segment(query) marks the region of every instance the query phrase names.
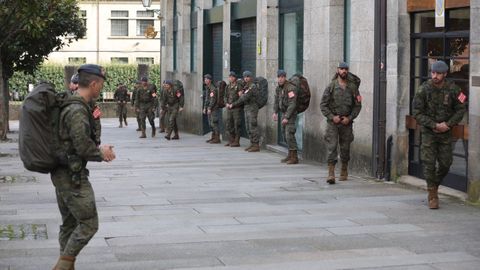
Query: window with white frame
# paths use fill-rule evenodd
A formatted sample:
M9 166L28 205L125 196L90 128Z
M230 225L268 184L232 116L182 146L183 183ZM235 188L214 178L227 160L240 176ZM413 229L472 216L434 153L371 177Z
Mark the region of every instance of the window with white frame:
M111 63L114 64L128 64L128 58L126 57L111 57Z
M127 36L129 35L128 26L128 15L129 17L128 11L118 10L112 10L111 13L111 36Z
M154 24L154 12L152 11L137 11L136 30L136 35L139 36L144 36L146 30L149 25L153 26Z
M150 57L137 57L136 60L137 63L140 64L152 64L153 66L154 62L154 58Z

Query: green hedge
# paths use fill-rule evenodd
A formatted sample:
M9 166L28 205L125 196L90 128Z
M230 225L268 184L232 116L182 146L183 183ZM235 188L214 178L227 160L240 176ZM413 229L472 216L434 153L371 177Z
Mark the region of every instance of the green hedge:
M53 83L58 91L59 90L64 89L64 66L55 64L46 64L39 67L33 75L16 72L9 80L9 88L11 92L16 90L19 91L20 95L26 95L28 91L28 84L35 84L42 80L46 80ZM112 64L110 65L104 65L107 75L107 80L104 85L103 92L111 92L115 91L117 86L120 82L126 84L131 91L137 78L137 65L124 65ZM160 65L151 65L149 69L149 76L150 82L159 86L160 78Z

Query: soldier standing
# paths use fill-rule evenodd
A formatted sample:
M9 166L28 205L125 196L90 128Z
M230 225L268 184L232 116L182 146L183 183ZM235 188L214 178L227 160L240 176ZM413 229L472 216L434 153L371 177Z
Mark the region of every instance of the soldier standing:
M112 150L113 146L106 145L97 147L90 104L92 100L98 97L104 83L105 77L103 69L96 65L82 65L79 69L79 88L76 95L69 98L76 101L71 102L62 109L60 116L59 135L61 151L67 153L66 165L61 165L51 173L51 180L55 187L58 206L61 214L63 223L59 231L60 257L53 270L67 270L74 269L74 264L76 257L98 230L98 217L93 189L88 179L89 172L86 166L88 161L104 161L109 162L115 159L115 154Z
M76 74L72 75L69 85L69 90L68 88L67 94L73 95L72 94L78 89L79 78L78 73L74 73Z
M146 118L148 118L150 124L152 129L152 137L155 137L156 131L154 119L155 115L156 105L158 104L157 95L157 91L155 85L148 83L148 78L142 76L142 83L136 94L135 101L136 102L135 107L136 111L138 111L140 115L141 133L142 131L140 138L146 138Z
M282 113L282 118L281 122L282 128L282 132L287 143L289 151L287 157L281 160L282 163L293 164L298 164L297 143L295 135L296 133L297 107L297 96L296 87L286 79L287 73L280 69L277 74L277 79L278 85L275 92L275 98L273 120L278 122L278 113Z
M161 104L162 112L166 110L168 113L168 120L167 133L165 137L168 140L179 140L179 133L177 123L177 117L179 112L183 111L184 103L184 96L180 89L174 89L173 85L173 81L169 80L165 80L165 87L163 93L163 97L159 100L161 100ZM171 139L172 130L176 134Z
M123 121L125 124L125 126L128 126L127 119L127 109L128 95L128 91L126 87L123 83L120 83L117 89L114 94L114 98L117 103L117 113L119 117L119 121L120 123L119 128L123 128Z
M166 110L162 110L162 108L160 108L159 119L160 133L165 133L166 123L165 124L166 118ZM159 103L161 104L164 97L163 93L165 90L166 85L165 81L163 81L162 86L160 90L159 97Z
M131 105L135 107L137 102L136 99L136 95L138 91L138 90L141 86L141 81L139 80L137 80L134 87L132 94L131 101ZM141 126L140 115L139 111L135 110L136 117L138 128L137 127L136 131L141 131Z
M253 74L249 71L245 71L243 74L245 84L244 87L244 93L238 100L233 103L228 105L228 109L232 109L237 108L244 105L247 125L251 144L245 151L252 152L260 152L259 139L258 124L257 120L259 108L256 100L258 95L258 91L257 86L253 81Z
M443 178L447 175L453 160L452 153L452 128L459 123L462 119L466 110L466 103L467 97L459 87L452 82L447 81L448 65L442 61L437 61L431 65L431 79L422 84L416 94L413 101L413 114L417 121L421 127L421 160L423 164L423 171L427 182L428 194L428 204L430 209L439 209L438 187L442 182Z
M217 144L221 143L220 137L219 126L218 96L218 90L212 81L212 77L209 73L204 76L204 82L207 96L203 113L208 115L209 124L212 131L212 135L211 139L206 143Z
M338 157L337 149L340 144L340 157L342 164L341 168L340 181L344 181L348 179L348 163L350 159L350 143L354 140L353 129L353 121L360 113L362 105L361 103L362 99L359 92L358 86L354 81L350 79L349 68L348 63L342 62L338 65L336 76L325 90L321 100L321 110L323 114L327 119L327 125L325 137L328 153L328 163L329 175L326 181L330 184L335 184L335 167Z
M240 147L241 121L241 116L242 108L238 107L227 111L226 127L229 134L229 142L224 146ZM232 71L229 75L229 83L226 88L226 98L225 104L232 104L238 100L243 93L243 87L241 83L237 79L236 73Z

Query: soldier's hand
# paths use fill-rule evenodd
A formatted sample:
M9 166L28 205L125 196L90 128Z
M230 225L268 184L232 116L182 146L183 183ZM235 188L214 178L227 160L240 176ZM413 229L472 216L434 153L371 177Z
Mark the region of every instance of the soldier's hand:
M135 110L137 113L140 112L140 111L137 107Z
M203 114L206 114L206 109L203 109Z
M341 121L342 120L340 116L336 115L333 117L333 121L335 124L339 124Z
M275 112L272 116L273 121L278 121L278 114L276 113Z
M100 150L103 156L103 160L107 162L113 161L116 157L114 152L113 150L113 146L111 145L102 145L101 147L100 145Z
M284 118L283 120L282 118L282 125L284 126L288 124L288 119Z
M211 113L211 109L208 109L207 112L208 115L212 114Z
M437 123L434 131L436 130L437 132L442 133L446 132L450 129L448 125L444 122L440 123Z
M345 116L341 118L341 123L346 126L349 125L350 121L350 118L347 116Z
M179 112L181 112L185 109L182 107L181 107L179 108Z

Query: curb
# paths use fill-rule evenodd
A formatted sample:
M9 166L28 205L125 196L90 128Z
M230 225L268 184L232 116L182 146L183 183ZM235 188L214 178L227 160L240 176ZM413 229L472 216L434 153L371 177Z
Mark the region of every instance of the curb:
M426 191L427 189L426 183L424 179L422 179L412 176L408 175L404 175L397 179L397 183L403 184L415 187ZM448 187L443 186L439 186L439 194L448 196L456 198L462 201L463 202L467 202L468 198L468 194Z

